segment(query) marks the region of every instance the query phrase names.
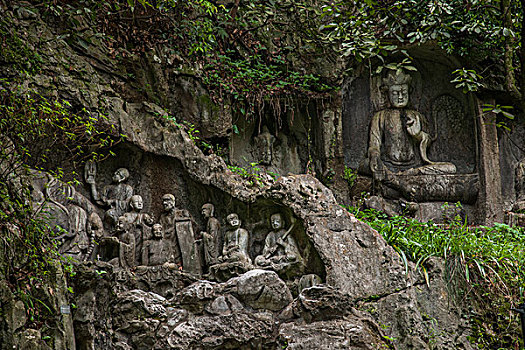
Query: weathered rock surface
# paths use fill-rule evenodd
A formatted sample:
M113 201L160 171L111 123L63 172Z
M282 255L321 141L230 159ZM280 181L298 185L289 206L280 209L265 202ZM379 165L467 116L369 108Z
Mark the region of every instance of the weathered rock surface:
M343 319L327 321L322 321L305 324L287 323L281 326L279 334L280 344L287 349L301 350L320 349L370 350L387 349L392 349L391 344L384 338L380 334L377 328L369 324L366 319L362 319L358 317L348 317Z
M159 169L176 169L188 183L198 184L208 196L247 207L264 203L271 207L287 208L301 223L311 256L318 254L325 286L305 289L294 302L288 285L272 271L253 270L223 283L196 280L182 272L164 267L119 271L102 262L77 266L77 274L70 282L75 289L74 301L79 307L73 311L75 341L78 349L277 349L286 346L290 349L363 349L400 348L429 349L436 342L444 349L470 349L466 337L468 330L457 312L448 312L447 293L439 271L432 275L430 291L407 274L399 256L378 233L339 206L331 191L310 175L281 176L276 182L262 177L260 187L248 186L240 175L232 173L220 157L213 155L205 156L185 130L170 123L161 107L148 101L133 102L117 88L127 81L112 69L114 64L103 47L92 45L86 50L70 47L37 17L15 20L23 28L28 45L40 46L45 68L27 82L27 86L52 92L78 106L85 106L91 110L104 110L108 115L108 123L117 125L119 133L127 135L126 146L131 148L144 174L154 174ZM13 297L1 289L0 299L8 317L1 322L1 334L7 337L23 323L20 304L9 302ZM41 338L37 330L25 330L19 345L42 349ZM75 348L64 340L55 342L55 350ZM150 180L148 176L143 176L143 183L172 181L169 177ZM448 329L440 333L443 328L432 327L434 320ZM225 134L222 122L216 131ZM395 338L393 346L384 336ZM57 339L66 339L63 329ZM4 344L15 344L11 337ZM70 74L77 71L84 72L78 75Z
M279 311L292 302L292 296L290 291L284 282L278 276L275 272L255 269L248 272L236 279L236 286L235 290L241 301L254 309L265 309L273 311Z

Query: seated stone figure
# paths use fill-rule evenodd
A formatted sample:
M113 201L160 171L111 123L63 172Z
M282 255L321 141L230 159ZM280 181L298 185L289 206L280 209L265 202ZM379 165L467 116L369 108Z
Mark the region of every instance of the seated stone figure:
M383 81L388 90L388 96L392 107L378 112L373 116L370 127L368 153L364 171L370 171L382 196L391 199L404 198L411 201L460 201L464 203L474 203L477 196L477 174L456 174L457 170L454 164L447 162L437 162L430 160L427 154L430 143L435 140L428 132L424 131L425 119L422 114L417 111L407 108L409 97L408 93L411 77L403 72L396 71L388 74L387 78Z
M220 279L227 279L245 272L253 268L252 262L248 252L249 236L248 231L240 227L241 226L241 222L237 214L233 213L228 215L226 221L230 228L225 232L223 245L222 254L218 259L218 264L211 266L210 271L214 276Z
M276 213L270 216L270 222L272 229L266 237L262 254L255 259L256 266L263 268L269 268L275 271L283 277L290 277L292 275L301 273L304 268L303 260L296 242L291 233L294 227L293 222L287 230L284 227L284 221L281 213Z
M392 108L379 111L373 116L370 128L368 155L369 166L374 178L380 181L392 173L397 173L401 175L432 174L452 174L456 172L456 167L451 163L430 161L426 153L432 139L428 133L423 131L424 117L418 112L407 108L409 97L408 91L411 77L402 72L389 73L384 83L388 89L388 95ZM417 144L417 150L413 146Z
M251 264L251 260L248 253L248 247L249 235L247 231L241 227L241 222L237 214L233 213L228 215L226 220L230 227L230 229L225 233L224 242L224 246L222 251L222 255L218 260L222 262L239 262Z
M170 264L174 263L174 258L171 247L171 242L167 239L164 236L162 225L158 224L154 224L152 231L152 237L144 242L142 249L142 264L148 266L156 266L166 264Z
M118 257L112 259L108 262L121 268L128 269L135 267L135 237L129 230L129 225L123 217L117 219L114 236L110 237L106 237L101 241L104 246L116 245L118 248Z

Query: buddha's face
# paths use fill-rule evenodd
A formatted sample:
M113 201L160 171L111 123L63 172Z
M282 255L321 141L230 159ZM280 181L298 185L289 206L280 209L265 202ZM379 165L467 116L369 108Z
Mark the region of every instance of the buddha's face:
M389 98L391 103L393 107L398 108L403 108L407 106L408 102L409 95L408 94L408 84L402 84L400 85L393 85L389 87Z
M131 207L134 209L139 211L143 209L143 201L141 197L139 196L132 196L131 201Z
M127 179L126 169L120 168L114 174L112 180L117 183L118 183L122 182Z
M158 239L162 238L163 234L163 230L162 225L158 224L154 224L156 225L153 225L152 230L154 237Z
M203 206L201 210L201 214L206 218L210 218L212 215L211 216L211 211L212 211L210 207L206 206Z
M175 202L173 198L170 197L172 196L166 196L162 198L164 210L166 211L170 211L175 208Z
M125 220L123 218L119 218L116 223L116 230L120 232L124 231L125 229Z
M240 221L237 215L235 214L231 214L227 217L227 221L229 225L233 228L238 228L240 225Z
M276 215L272 215L270 219L272 228L275 230L277 230L281 228L282 226L282 218L280 214L274 214Z

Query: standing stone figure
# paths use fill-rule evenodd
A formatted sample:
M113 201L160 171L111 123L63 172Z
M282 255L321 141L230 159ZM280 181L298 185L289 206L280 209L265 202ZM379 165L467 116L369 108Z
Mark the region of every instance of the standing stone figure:
M515 167L515 184L516 200L512 208L511 212L507 212L507 216L506 221L510 226L518 226L525 227L525 159L523 159L517 163Z
M85 176L86 182L90 185L92 197L98 204L110 208L106 211L105 220L112 226L114 226L118 218L127 211L128 202L133 194L133 188L129 185L124 183L129 177L129 171L125 168L120 168L116 170L112 178L113 184L104 186L101 195L97 190L96 182L95 178L96 174L96 169L94 163L87 163L85 169Z
M85 210L78 206L74 205L67 205L68 223L68 231L60 236L56 237L56 240L63 242L59 249L61 255L73 257L79 261L83 261L86 256L86 253L89 247L90 241L88 230L88 216Z
M432 139L428 133L423 130L424 118L419 112L405 108L408 106L410 76L399 71L389 73L384 83L388 89L388 95L392 108L379 111L373 116L370 128L368 155L369 168L376 180L381 181L394 172L401 172L405 175L428 174L450 174L456 172L456 167L450 163L440 163L430 161L427 156L427 149ZM417 144L417 151L413 146Z
M171 263L174 259L172 252L171 246L171 242L166 239L164 235L162 225L158 224L154 224L153 226L151 239L145 241L143 245L142 252L142 261L143 265L150 266L155 266L162 265L166 263Z
M294 227L293 222L288 229L284 229L284 221L281 213L276 213L270 216L270 222L272 229L266 237L262 254L255 259L255 263L258 267L265 268L271 268L280 274L297 273L303 268L303 260L301 256L296 242L291 233Z
M116 226L116 237L112 237L118 244L119 248L119 252L118 261L121 268L129 269L135 266L135 238L133 234L129 231L129 227L124 218L122 217L117 219Z
M226 220L229 226L229 230L227 230L224 236L224 241L222 255L219 259L219 262L230 262L228 263L238 262L248 266L252 264L248 251L249 236L248 231L240 227L241 226L241 222L237 214L233 213L227 216Z
M256 148L255 152L257 153L257 160L260 164L265 165L271 165L273 158L273 145L275 141L275 137L269 131L267 126L263 126L263 132L255 138L255 144Z
M129 205L131 210L123 215L122 218L128 227L130 232L134 235L136 248L135 249L135 264L139 266L141 262L143 241L149 238L149 227L153 225L154 220L149 214L141 213L143 206L143 198L139 195L133 195L130 199Z
M163 196L164 212L161 214L160 221L165 230L166 235L172 240L173 244L174 255L180 262L182 259L182 264L183 270L197 276L201 274L201 268L200 255L197 246L193 230L193 221L188 211L186 210L177 209L175 205L175 197L171 194L167 194Z
M203 238L204 248L204 255L206 264L209 266L216 264L219 254L219 235L220 225L219 220L214 217L214 208L213 204L207 203L202 206L201 212L203 216L207 219L206 231L201 233Z
M184 213L180 210L176 208L175 197L171 194L165 194L162 198L162 200L164 211L160 216L159 221L160 225L162 225L166 239L171 240L173 255L176 263L181 263L181 254L176 232L176 221L182 219Z

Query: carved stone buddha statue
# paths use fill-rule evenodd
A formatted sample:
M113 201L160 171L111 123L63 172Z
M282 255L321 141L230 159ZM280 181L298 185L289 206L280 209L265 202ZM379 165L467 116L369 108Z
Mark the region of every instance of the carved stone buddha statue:
M368 155L369 167L375 180L382 181L393 174L402 175L435 174L456 174L456 167L451 163L430 161L427 155L427 150L433 139L423 128L425 119L419 112L406 108L409 101L409 84L412 78L401 71L389 73L383 83L388 89L388 96L392 108L381 110L373 116L370 128Z

